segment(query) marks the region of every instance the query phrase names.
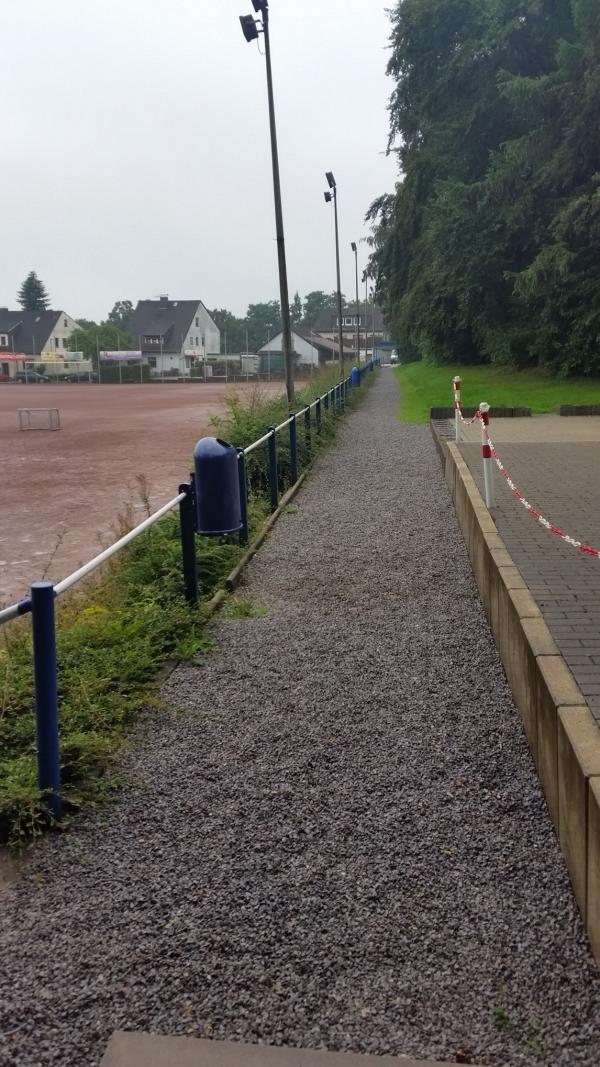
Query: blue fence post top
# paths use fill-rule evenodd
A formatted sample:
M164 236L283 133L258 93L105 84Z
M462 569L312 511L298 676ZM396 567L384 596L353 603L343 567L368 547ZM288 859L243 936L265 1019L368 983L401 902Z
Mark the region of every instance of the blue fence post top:
M351 374L351 381L352 387L356 387L360 385L361 375L359 367L353 367Z

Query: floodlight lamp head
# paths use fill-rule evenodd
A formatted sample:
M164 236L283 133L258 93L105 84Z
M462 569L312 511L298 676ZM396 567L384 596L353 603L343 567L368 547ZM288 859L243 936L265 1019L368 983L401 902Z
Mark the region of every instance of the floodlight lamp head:
M326 191L325 193L324 191L324 198L327 203L330 203L332 200L332 195L330 192Z
M255 19L250 15L245 16L240 16L240 24L245 38L248 43L258 39L259 33Z
M252 0L253 6L256 12L261 12L265 10L268 6L268 0Z
M357 246L355 242L351 242L351 248L352 250L356 255L357 251Z
M326 172L326 178L328 182L330 188L333 189L336 187L336 184L334 176L332 172Z

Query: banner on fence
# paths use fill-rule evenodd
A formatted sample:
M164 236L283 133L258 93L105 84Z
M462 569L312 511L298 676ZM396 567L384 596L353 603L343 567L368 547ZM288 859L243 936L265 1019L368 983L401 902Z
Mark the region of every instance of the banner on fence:
M142 351L100 351L99 354L100 361L104 362L121 361L134 362L138 363L142 362L143 356Z
M50 363L82 361L84 357L83 351L66 351L53 350L43 352L38 359L31 362L43 362Z

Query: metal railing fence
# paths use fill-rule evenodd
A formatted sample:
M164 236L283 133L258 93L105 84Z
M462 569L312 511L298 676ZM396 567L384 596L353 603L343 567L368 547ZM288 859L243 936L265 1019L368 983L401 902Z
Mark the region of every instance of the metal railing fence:
M183 589L187 602L194 605L198 602L195 489L193 474L189 483L182 483L175 497L107 548L59 582L42 581L31 583L30 596L0 610L0 626L30 613L32 617L33 656L38 784L55 819L62 815L57 651L56 638L56 599L115 555L178 506L179 510ZM272 512L279 506L278 435L287 432L291 486L297 482L300 474L301 457L298 438L298 421L302 421L304 432L304 459L309 464L313 453L312 434L322 434L324 412L332 419L343 413L350 390L360 384L364 375L373 370L379 360L372 360L362 368L354 368L350 375L246 447L238 449L238 466L242 523L239 537L242 544L247 545L249 539L247 458L266 444L268 451L268 495Z

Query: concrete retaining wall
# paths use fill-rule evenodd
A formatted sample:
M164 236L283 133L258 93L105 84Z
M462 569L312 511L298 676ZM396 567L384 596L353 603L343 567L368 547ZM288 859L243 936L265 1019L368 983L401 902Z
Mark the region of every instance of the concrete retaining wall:
M568 667L555 644L535 602L513 562L484 503L465 461L453 441L442 444L434 433L480 594L523 725L567 866L596 960L600 964L600 732Z

